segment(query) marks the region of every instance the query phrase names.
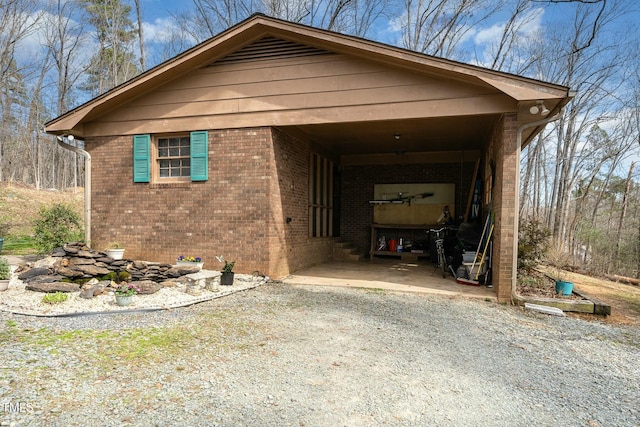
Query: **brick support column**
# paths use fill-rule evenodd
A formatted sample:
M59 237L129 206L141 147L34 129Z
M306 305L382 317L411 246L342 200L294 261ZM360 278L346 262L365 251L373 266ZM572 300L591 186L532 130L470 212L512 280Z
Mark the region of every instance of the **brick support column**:
M495 149L496 174L493 196L493 211L495 215L493 258L493 281L497 296L498 302L509 302L511 298L512 287L515 286L516 275L515 262L517 255L516 239L518 223L517 219L518 211L519 173L520 150L517 146L517 131L518 127L516 114L508 114L503 117L501 139L499 129L496 136L498 143L494 145Z

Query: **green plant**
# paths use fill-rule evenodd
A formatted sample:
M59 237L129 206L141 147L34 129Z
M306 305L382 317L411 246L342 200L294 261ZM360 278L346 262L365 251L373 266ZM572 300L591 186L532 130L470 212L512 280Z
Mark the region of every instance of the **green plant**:
M124 248L122 244L116 241L112 242L110 242L107 247L107 249L122 249Z
M115 295L122 296L129 296L136 295L139 291L139 289L135 286L131 284L122 284L122 285L118 287L115 291Z
M233 270L235 263L235 261L229 262L225 260L223 256L216 256L216 258L219 262L224 263L224 265L221 271L224 273L231 273Z
M546 254L549 248L550 231L539 221L535 219L529 219L521 222L519 230L518 251L518 269L530 270L544 260Z
M54 293L49 293L44 295L42 299L43 304L44 303L51 304L57 304L65 302L68 298L68 294L61 292L56 292Z
M42 207L39 211L38 216L34 221L34 235L36 245L40 251L44 253L49 252L54 248L62 245L67 242L81 240L82 233L80 216L75 212L71 206L59 203L48 207Z
M10 279L11 274L10 265L7 259L3 257L0 257L0 280L6 280Z

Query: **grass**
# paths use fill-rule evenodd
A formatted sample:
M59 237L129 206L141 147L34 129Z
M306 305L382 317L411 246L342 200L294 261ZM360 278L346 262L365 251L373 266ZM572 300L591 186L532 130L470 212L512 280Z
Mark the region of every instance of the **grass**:
M176 325L164 327L98 330L75 330L61 331L44 328L39 329L19 328L14 320L8 320L0 332L0 346L30 346L44 349L54 356L65 357L76 353L78 348L82 348L82 358L91 360L94 367L101 369L110 369L124 366L128 369L134 369L152 363L164 363L188 357L199 347L205 354L216 356L233 350L252 349L260 344L249 336L251 332L260 329L259 325L252 325L249 319L242 319L224 312L213 312L201 315Z
M8 235L10 236L5 237L2 249L2 252L6 254L21 255L26 255L37 254L38 250L36 247L34 239L30 236L23 236L19 237Z

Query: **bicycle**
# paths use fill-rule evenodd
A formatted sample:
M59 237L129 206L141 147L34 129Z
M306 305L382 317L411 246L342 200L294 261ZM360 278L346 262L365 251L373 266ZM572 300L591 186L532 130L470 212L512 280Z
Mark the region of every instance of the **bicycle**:
M439 229L431 229L428 231L436 234L436 238L435 242L437 257L437 264L436 269L440 268L442 272L442 277L445 278L448 267L445 253L444 248L444 235L440 235L448 229L448 227L443 227Z

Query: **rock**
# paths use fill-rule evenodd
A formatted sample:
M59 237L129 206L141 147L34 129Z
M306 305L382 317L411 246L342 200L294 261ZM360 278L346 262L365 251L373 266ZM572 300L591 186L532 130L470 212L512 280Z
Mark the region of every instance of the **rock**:
M139 289L138 293L142 295L148 295L153 294L159 291L163 287L159 283L149 280L142 280L144 281L133 282L130 284Z
M62 257L66 256L66 253L64 249L60 247L56 248L52 251L51 256L56 257Z
M172 280L166 280L162 282L159 284L163 287L171 288L174 287L175 287L180 283Z
M40 276L36 276L31 278L27 280L24 281L27 283L49 283L62 281L63 278L64 280L64 276L56 275L42 275Z
M71 257L73 258L69 258L69 260L70 264L77 265L83 265L94 264L95 260L93 258L75 257Z
M59 258L49 257L47 257L37 261L33 264L33 268L49 268L55 265L59 260Z
M50 272L49 268L41 267L37 267L26 271L20 274L18 277L21 280L27 280L32 278L38 276L48 275Z
M78 257L91 258L95 258L100 257L100 254L86 250L79 250L77 254Z
M64 245L63 248L57 248L54 250L62 249L64 252L74 254L78 253L80 249L72 246L70 245Z
M25 286L26 289L32 291L49 293L58 292L76 292L80 290L80 286L74 283L60 282L53 282L49 283L30 283Z
M94 296L101 295L107 293L105 288L108 282L100 282L94 278L89 281L81 286L80 297L87 299L93 298Z
M76 278L83 277L85 274L82 272L77 270L64 267L61 267L55 270L60 275L70 278Z
M87 275L94 276L103 276L109 273L110 271L111 270L101 267L100 267L93 265L76 265L75 268L76 269L83 272Z
M164 274L166 274L168 278L175 278L183 276L189 274L197 273L201 270L197 267L185 266L175 266L171 268Z
M134 261L133 263L133 267L139 270L143 270L147 269L147 265L145 262L139 261Z
M100 287L96 286L83 286L81 289L79 296L84 299L90 299L94 297L94 292Z
M96 286L96 287L93 294L94 296L103 295L108 293L107 289L103 286Z
M129 261L125 260L115 260L115 261L111 258L107 258L113 261L109 264L113 267L125 267L128 265Z

